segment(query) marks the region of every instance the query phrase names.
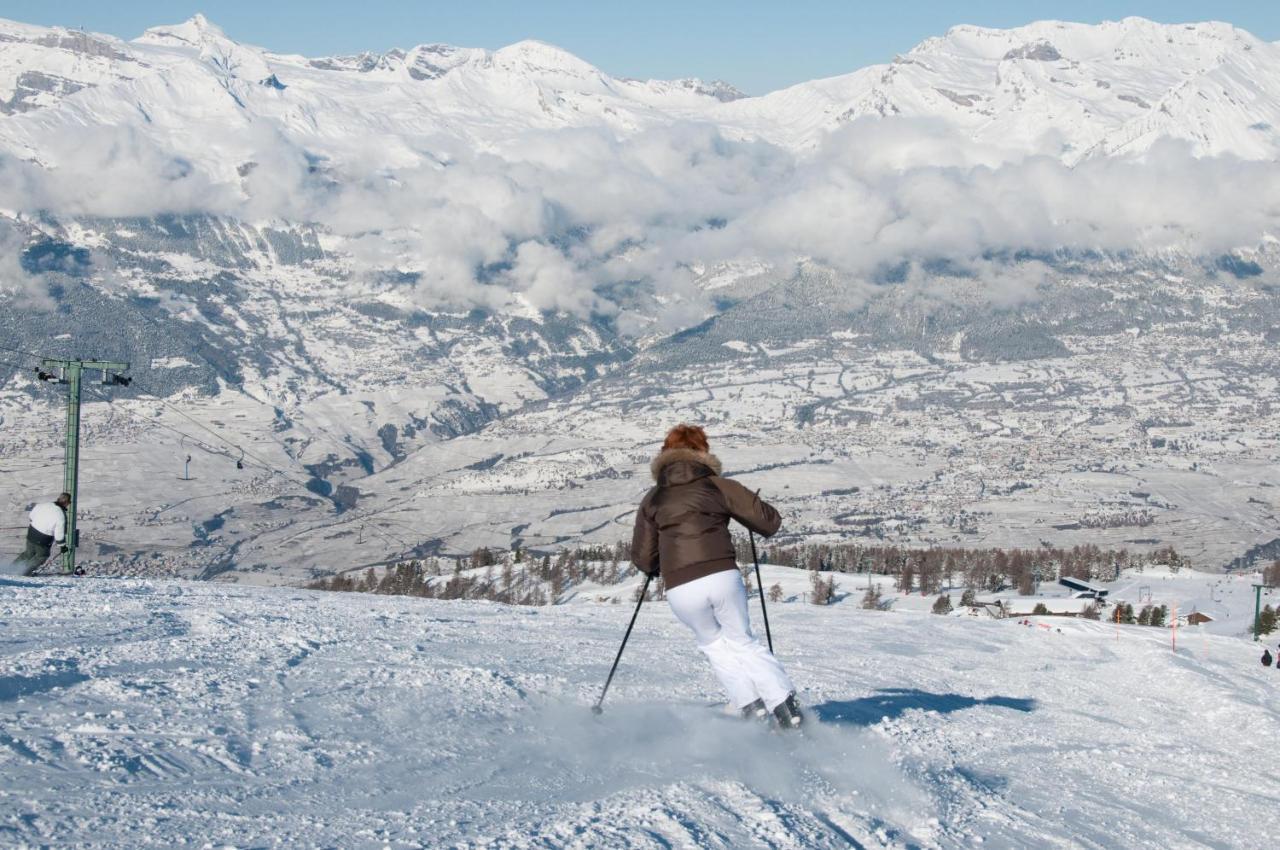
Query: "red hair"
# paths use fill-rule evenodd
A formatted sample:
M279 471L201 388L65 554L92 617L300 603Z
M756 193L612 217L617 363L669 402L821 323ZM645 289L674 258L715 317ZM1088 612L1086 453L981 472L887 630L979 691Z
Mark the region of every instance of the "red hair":
M704 453L709 452L709 443L705 432L702 427L682 423L671 429L666 436L663 445L663 450L682 448Z

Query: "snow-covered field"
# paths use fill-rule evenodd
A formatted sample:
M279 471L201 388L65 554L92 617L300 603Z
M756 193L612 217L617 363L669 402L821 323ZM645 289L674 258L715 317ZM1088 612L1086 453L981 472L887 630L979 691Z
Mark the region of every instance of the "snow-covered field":
M707 706L719 698L705 663L662 602L644 606L602 718L589 712L631 612L629 605L588 603L536 608L187 582L49 578L0 582L0 843L6 846L415 847L1261 847L1273 839L1280 784L1274 758L1280 673L1257 664L1257 646L1235 637L1199 633L1170 650L1168 630L1066 620L1038 629L1001 621L871 612L854 605L777 604L770 611L779 656L788 664L815 721L803 737L775 735L720 715Z

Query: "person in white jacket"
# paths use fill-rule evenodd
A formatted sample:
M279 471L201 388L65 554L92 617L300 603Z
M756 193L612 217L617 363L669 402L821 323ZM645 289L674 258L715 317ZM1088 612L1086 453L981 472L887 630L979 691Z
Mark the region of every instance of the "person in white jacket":
M18 574L26 576L31 575L48 560L53 545L58 544L62 552L66 552L66 512L71 502L70 493L63 492L55 501L36 504L30 512L29 519L30 523L26 535L26 546L23 552L14 563Z

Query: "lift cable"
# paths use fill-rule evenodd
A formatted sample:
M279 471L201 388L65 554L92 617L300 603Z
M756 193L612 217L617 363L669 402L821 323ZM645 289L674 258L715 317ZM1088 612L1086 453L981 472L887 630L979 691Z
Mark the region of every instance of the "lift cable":
M212 434L228 446L232 446L246 456L254 458L259 462L251 465L258 466L267 472L277 475L309 492L313 492L306 482L276 467L247 451L244 447L206 427L181 411L176 406L154 395L143 388L146 393ZM225 453L214 450L198 438L170 425L127 408L115 405L114 400L99 391L91 385L85 386L114 409L146 421L185 437L204 448L210 453L225 457L230 457ZM370 530L381 535L386 540L406 548L412 548L408 542L386 530L375 525L369 525ZM403 530L414 533L418 530L383 516L382 521L399 527ZM357 515L344 519L351 521L362 519L372 515Z
M0 345L0 349L13 353L20 354L31 357L38 360L44 360L44 356L37 353L4 345Z

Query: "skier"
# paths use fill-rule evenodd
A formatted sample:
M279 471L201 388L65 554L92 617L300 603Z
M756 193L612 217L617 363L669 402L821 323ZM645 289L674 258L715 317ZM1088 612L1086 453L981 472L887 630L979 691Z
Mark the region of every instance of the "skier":
M29 515L29 526L26 533L26 547L14 562L17 574L25 576L32 575L49 557L53 543L60 544L60 551L65 553L66 512L71 502L70 493L62 492L54 502L44 502L35 505Z
M712 454L703 428L682 424L668 432L661 452L652 460L651 471L656 484L644 497L636 513L631 560L644 574L665 579L667 601L676 617L693 631L699 649L705 654L731 702L747 718L765 718L770 712L782 728L798 728L804 719L795 697L795 689L778 660L754 637L749 624L747 597L728 526L731 518L764 537L772 536L782 524L778 512L739 483L721 476L721 462Z
M1269 668L1272 664L1272 658L1271 654L1268 649L1264 649L1264 652L1262 656L1261 661L1262 665Z

